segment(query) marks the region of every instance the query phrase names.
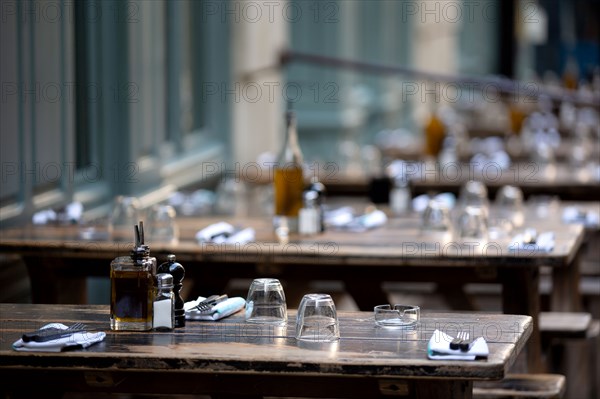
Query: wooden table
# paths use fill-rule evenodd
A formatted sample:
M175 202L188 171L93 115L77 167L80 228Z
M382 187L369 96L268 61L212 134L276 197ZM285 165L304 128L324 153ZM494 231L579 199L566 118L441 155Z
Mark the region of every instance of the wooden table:
M469 131L469 137L473 138L477 137L482 138L493 136L503 139L505 149L513 162L528 162L533 160L534 155L522 146L515 146L514 143L510 143L505 136L504 132L500 131L495 132ZM391 148L382 150L382 154L386 157L392 159L415 160L423 159L424 152L421 146L415 145L405 148ZM570 160L576 143L573 138L562 137L560 144L554 151L554 156L557 162L567 164ZM461 146L459 149L459 159L464 162L469 162L475 154L473 152L471 146ZM589 149L590 153L588 159L592 160L600 158L600 143L596 140L591 140L589 144Z
M495 163L486 164L479 170L468 164L452 164L435 170L429 169L419 172L411 182L414 195L434 191L440 192L447 191L458 193L460 188L469 180L478 180L485 183L491 196L495 196L498 189L505 185L512 185L520 187L526 196L537 195L555 195L565 200L582 201L600 201L600 183L598 176L586 169L574 169L567 164L561 163L548 167L535 162L520 162L510 166L508 170L503 170Z
M339 313L341 339L335 344L301 345L293 338L295 311L290 311L288 326L249 325L243 321L242 312L219 322L188 322L186 326L171 333L109 331L108 306L34 305L0 304L0 368L3 378L0 390L7 394L13 392L32 397L41 392L47 397L70 391L169 394L210 394L214 397L251 396L287 396L368 398L390 395L404 395L422 398L470 398L474 380L503 379L533 330L531 317L518 315L439 313L424 312L420 322L414 330L391 330L375 327L372 312ZM86 349L59 353L19 352L13 350L10 345L25 331L36 329L49 322L73 323L77 321L84 322L89 328L108 332L105 340ZM487 359L464 361L427 360L427 343L436 328L453 335L460 329L468 329L475 336L483 336L489 344L490 354Z
M466 163L451 164L444 166L433 164L426 166L419 170L413 165L407 166L406 171L411 178L411 188L414 195L435 192L452 192L458 195L461 187L469 180L478 180L485 183L491 198L494 198L498 189L505 185L512 185L520 187L527 198L533 195L555 195L565 200L580 201L600 201L600 183L598 176L583 169L575 170L567 164L559 163L550 168L546 168L535 162L519 162L512 165L506 170L500 169L496 163L488 163L479 170ZM370 180L365 175L348 175L338 170L322 175L321 179L330 193L338 195L368 195Z
M552 229L556 234L556 247L551 253L508 252L509 239L488 244L487 251L478 254L474 245L461 245L454 242L442 243L420 232L418 218L391 219L385 227L358 234L349 232L332 231L310 238L294 237L287 243L276 242L269 219L234 219L233 223L254 227L257 232L257 242L244 245L198 244L190 240L196 231L218 220L213 218L181 218L182 241L174 245L150 243L152 254L162 263L170 252L186 267L186 281L194 280L199 294L222 293L230 278L276 277L289 282L312 280L344 280L346 288L363 310L370 310L375 305L387 303L387 297L381 290L381 281L432 281L456 287L468 282L493 282L503 284L503 311L508 314L526 314L534 317L533 335L527 355L530 370L541 370L541 351L537 319L540 312L539 277L542 265L552 267L554 277L554 288L551 301L562 310L580 310L578 251L585 235L581 225L565 225L553 219L539 220L533 226L540 232ZM132 243L101 241L84 241L78 238L79 231L76 226L40 226L1 230L0 251L21 254L29 270L34 303L85 303L85 278L89 276L108 276L110 260L130 252Z
M417 217L391 218L384 227L360 233L341 231L329 231L313 237L292 236L287 243L278 242L272 230L270 220L263 218L227 218L231 223L256 228L256 243L226 245L207 243L199 244L192 239L196 231L222 219L213 217L200 218L178 218L182 239L176 244L149 242L152 255L157 257L159 263L165 261L167 254L174 253L186 268L187 278L197 277L201 286L222 289L230 278L250 278L269 275L292 280L296 278L304 280L339 279L364 283L370 280L383 281L443 281L496 280L500 274L536 270L540 265L549 266L561 271L568 269L575 260L584 235L581 225L565 225L554 219L536 219L527 224L539 231L553 230L556 234L556 248L548 253L521 251L509 252L510 239L496 240L483 245L472 243L465 244L451 239L445 242L420 231L420 221ZM84 240L79 226L65 226L43 225L0 230L0 251L20 254L24 259L30 272L34 302L72 301L79 304L85 297L85 284L80 280L88 276L108 276L110 261L118 256L127 255L132 247L132 241ZM383 299L377 293L369 292L371 299L365 298L362 310L369 310Z

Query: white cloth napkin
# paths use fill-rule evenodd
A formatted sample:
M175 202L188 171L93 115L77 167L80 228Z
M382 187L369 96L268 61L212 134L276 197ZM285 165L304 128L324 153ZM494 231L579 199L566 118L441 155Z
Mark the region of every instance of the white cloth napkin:
M52 209L47 209L41 210L37 212L32 216L32 220L33 224L40 225L58 221L64 223L73 223L77 222L81 219L83 212L83 205L79 202L72 202L65 206L64 211L60 213Z
M387 215L383 211L379 210L375 210L362 215L355 218L348 224L344 227L351 231L357 232L361 232L379 227L384 225L387 221Z
M327 225L333 228L347 230L355 232L361 232L378 227L383 226L387 221L387 215L382 211L377 209L359 216L354 216L354 210L350 207L343 207L338 209L326 212L325 217L325 221Z
M571 206L565 208L563 212L562 219L564 223L579 223L583 224L587 227L596 227L600 226L600 212L587 211L589 212L582 211L576 207Z
M485 171L488 166L490 165L496 169L506 170L510 167L511 163L511 158L505 151L501 150L497 150L492 152L488 154L482 153L478 153L473 156L470 161L470 165L473 170L481 173Z
M198 304L206 298L200 296L195 300L187 302L184 305L186 319L191 320L202 320L215 321L226 317L239 311L245 307L245 298L237 297L230 298L213 306L210 311L202 312L195 308Z
M547 253L553 251L555 244L555 238L553 232L545 232L538 235L535 243L524 243L524 234L519 234L514 237L511 242L508 248L510 252L517 252L521 251L526 252L542 252Z
M220 222L209 225L196 233L196 240L200 243L233 244L246 244L255 240L255 230L252 228L247 228L238 230L230 224L225 222Z
M225 239L224 243L231 244L244 244L255 241L255 230L252 228L247 228L234 232L232 235Z
M326 211L324 217L326 225L336 228L342 227L350 223L354 218L354 208L346 206L339 208L335 209Z
M476 357L488 357L489 353L489 349L487 343L483 337L479 337L473 340L471 348L468 352L463 352L459 349L450 349L450 343L454 338L445 333L436 329L428 343L428 358L434 360L475 360Z
M50 222L55 221L57 217L57 215L55 211L51 209L46 209L37 212L33 214L32 219L33 224L39 225L46 224Z
M21 338L12 344L13 349L20 351L60 352L71 349L86 348L93 344L101 341L105 338L106 334L105 332L90 332L85 331L81 332L77 332L67 336L57 339L44 342L24 342ZM68 329L68 327L61 323L49 323L40 329L55 328L63 330Z

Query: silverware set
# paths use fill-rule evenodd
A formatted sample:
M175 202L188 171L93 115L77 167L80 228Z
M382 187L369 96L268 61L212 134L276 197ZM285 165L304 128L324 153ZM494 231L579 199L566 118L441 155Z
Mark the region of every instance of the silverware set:
M195 307L198 311L203 312L209 312L215 305L228 299L228 295L212 295L199 303Z
M65 329L61 329L52 327L41 329L23 334L22 339L25 342L45 342L65 337L71 335L75 333L86 331L86 325L82 323L76 323Z
M462 331L457 334L457 336L449 343L450 349L459 349L463 352L468 352L471 348L473 343L470 339L470 335L467 331Z
M536 230L532 228L528 228L524 230L523 239L523 243L526 244L536 244L538 234Z

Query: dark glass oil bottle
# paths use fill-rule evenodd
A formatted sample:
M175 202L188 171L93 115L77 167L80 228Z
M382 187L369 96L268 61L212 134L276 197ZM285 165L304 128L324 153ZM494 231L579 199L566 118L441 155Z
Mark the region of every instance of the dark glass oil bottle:
M149 247L144 244L143 231L143 225L141 221L139 227L135 226L136 243L130 256L118 257L111 262L110 276L111 284L111 312L110 321L112 330L132 330L136 331L153 329L154 276L156 272L156 258L150 256Z

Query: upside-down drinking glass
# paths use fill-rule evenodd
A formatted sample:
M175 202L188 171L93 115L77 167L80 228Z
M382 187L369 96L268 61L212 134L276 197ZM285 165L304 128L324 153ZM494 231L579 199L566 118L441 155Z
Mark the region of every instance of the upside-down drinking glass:
M253 323L276 324L283 324L287 322L287 311L286 300L283 288L279 280L272 278L259 278L252 281L246 300L246 310L245 317L247 322Z
M301 341L320 342L332 342L336 341L340 338L339 325L335 304L330 295L326 294L314 293L316 294L306 294L302 299L298 310L296 324L296 339Z

